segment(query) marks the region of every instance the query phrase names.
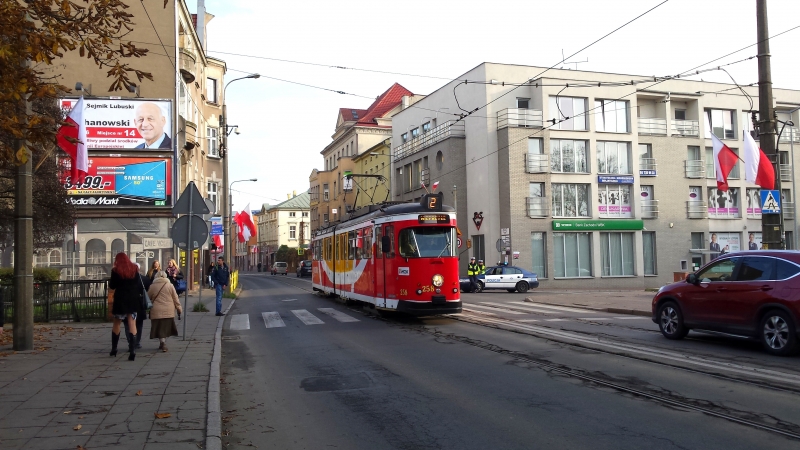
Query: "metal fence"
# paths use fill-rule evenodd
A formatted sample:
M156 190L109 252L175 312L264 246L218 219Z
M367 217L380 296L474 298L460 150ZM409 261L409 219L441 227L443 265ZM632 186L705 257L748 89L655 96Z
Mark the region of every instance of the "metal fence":
M35 283L33 295L34 321L39 322L68 321L80 322L90 320L107 320L108 306L107 302L108 286L107 281L102 280L94 281L62 281ZM0 311L3 315L5 322L13 322L13 304L14 292L13 285L0 285L0 297L2 305Z

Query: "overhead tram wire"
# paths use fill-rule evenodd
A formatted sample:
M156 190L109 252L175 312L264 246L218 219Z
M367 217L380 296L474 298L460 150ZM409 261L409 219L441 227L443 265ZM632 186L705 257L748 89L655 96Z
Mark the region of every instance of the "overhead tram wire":
M155 26L150 16L144 1L141 1L141 4L148 19L152 27L154 32L160 43L162 48L167 55L169 54L158 31ZM175 63L172 58L168 56L173 69L177 70Z

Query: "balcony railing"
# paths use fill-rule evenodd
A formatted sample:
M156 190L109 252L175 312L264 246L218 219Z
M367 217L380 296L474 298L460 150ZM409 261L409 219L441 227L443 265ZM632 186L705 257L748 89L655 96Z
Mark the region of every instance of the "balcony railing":
M425 133L395 148L395 162L420 151L442 141L451 137L465 137L465 133L464 120L457 123L453 121L447 121Z
M657 219L659 213L658 200L648 200L642 202L641 207L641 217L644 219Z
M707 218L707 204L705 201L691 200L686 202L687 218L692 219L703 219Z
M543 154L538 154L526 153L525 155L526 173L545 173L549 172L550 168L549 163L549 155Z
M638 134L643 135L667 135L667 130L666 119L658 118L638 118Z
M705 178L705 164L704 160L685 160L685 177L694 179L701 178Z
M788 126L784 128L783 132L780 137L780 142L788 143L791 142L800 143L800 128L796 127L790 127Z
M699 121L693 120L673 120L671 128L672 128L672 135L680 137L682 136L687 137L699 137Z
M547 197L526 197L526 205L528 217L535 218L541 218L549 216L549 203Z
M657 170L657 166L656 159L654 158L640 158L639 163L639 169L642 170Z
M795 203L793 202L783 202L782 207L783 205L783 216L785 220L794 220L795 218Z
M781 181L792 181L792 173L793 169L792 165L780 164L780 177Z
M514 108L510 108L499 111L497 117L498 123L497 130L504 128L509 127L538 128L543 128L543 113L541 110Z

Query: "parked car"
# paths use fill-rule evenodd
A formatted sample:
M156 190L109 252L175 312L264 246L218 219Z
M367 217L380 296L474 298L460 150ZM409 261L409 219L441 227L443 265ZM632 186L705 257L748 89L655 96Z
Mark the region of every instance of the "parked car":
M800 251L763 250L732 253L719 257L688 276L685 281L675 283L662 287L652 300L652 320L657 323L663 335L669 339L683 339L691 329L721 332L759 340L767 352L776 355L790 355L799 351L798 336L800 316Z
M288 264L285 262L275 262L272 267L271 270L271 274L274 275L280 274L283 275L287 275L288 273Z
M304 260L300 262L296 270L296 277L312 276L312 260Z
M510 292L518 292L522 293L526 292L531 288L537 288L539 283L537 274L528 271L519 267L505 266L494 266L487 268L484 274L478 276L478 286L475 292L481 292L488 289L504 289ZM470 286L469 276L459 279L460 285L461 292L469 292Z

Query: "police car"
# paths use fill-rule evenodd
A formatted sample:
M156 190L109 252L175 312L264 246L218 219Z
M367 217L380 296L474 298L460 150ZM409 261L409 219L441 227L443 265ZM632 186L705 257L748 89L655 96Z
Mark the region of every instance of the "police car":
M525 293L531 288L537 288L539 283L537 274L528 271L519 267L505 266L495 266L487 268L484 274L478 276L478 286L475 292L480 292L491 289L504 289L510 292L516 292ZM468 293L470 288L470 282L469 277L460 278L460 288L462 292Z

